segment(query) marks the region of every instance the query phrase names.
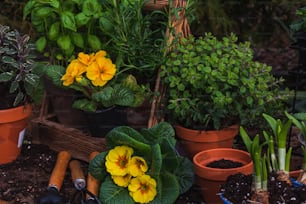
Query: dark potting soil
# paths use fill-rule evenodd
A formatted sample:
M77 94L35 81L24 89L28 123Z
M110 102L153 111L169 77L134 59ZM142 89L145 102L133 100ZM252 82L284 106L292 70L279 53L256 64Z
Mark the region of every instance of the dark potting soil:
M282 181L277 181L276 177L276 173L270 173L268 179L269 203L278 204L306 204L306 186L296 187L290 185L286 182ZM239 173L234 175L229 176L225 184L221 186L220 192L223 193L224 197L231 201L233 204L240 203L249 203L250 199L252 196L251 190L252 186L252 175L244 175Z
M50 149L48 146L40 144L35 144L31 143L31 139L26 137L25 143L22 148L22 152L16 160L8 164L0 165L0 203L5 200L9 204L32 204L36 203L37 199L46 194L49 179L57 158L58 153ZM81 204L80 199L73 199L76 192L77 197L81 195L79 194L74 187L69 169L67 169L63 183L60 192L60 196L64 197L67 202L70 201L70 204ZM179 196L175 204L204 204L199 190L197 186L193 186L189 191ZM81 161L81 166L85 176L87 175L88 169L88 163Z
M206 165L207 167L214 168L219 168L223 169L234 168L241 167L243 164L239 162L234 161L225 159L221 159L219 160L213 161Z

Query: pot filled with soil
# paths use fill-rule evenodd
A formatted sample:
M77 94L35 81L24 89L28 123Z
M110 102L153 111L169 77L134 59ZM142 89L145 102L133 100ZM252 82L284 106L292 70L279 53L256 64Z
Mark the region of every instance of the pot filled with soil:
M240 173L247 175L252 174L253 170L253 163L249 153L242 150L235 149L231 148L216 148L199 152L193 157L194 169L196 176L198 177L195 184L199 186L202 194L203 199L208 203L223 203L218 195L221 185L225 183L228 176Z

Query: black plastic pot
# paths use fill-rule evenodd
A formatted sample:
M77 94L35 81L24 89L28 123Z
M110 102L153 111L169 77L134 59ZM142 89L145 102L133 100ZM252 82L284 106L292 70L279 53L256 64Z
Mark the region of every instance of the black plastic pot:
M105 109L98 110L95 112L85 112L85 114L87 118L88 129L92 137L105 137L108 132L114 128L118 126L128 125L127 124L127 113L126 108L121 107L117 106L113 106Z

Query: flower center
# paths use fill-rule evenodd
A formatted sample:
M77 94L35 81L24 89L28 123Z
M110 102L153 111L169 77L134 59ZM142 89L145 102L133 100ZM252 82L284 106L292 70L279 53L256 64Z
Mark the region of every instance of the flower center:
M150 187L145 184L141 183L141 185L140 189L142 194L144 194L148 192L149 188Z
M120 156L118 160L118 164L120 167L121 168L125 168L128 162L128 159L124 156Z

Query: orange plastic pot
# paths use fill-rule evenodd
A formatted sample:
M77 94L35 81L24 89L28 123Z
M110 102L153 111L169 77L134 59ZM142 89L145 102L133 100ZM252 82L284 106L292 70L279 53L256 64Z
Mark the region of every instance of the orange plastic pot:
M17 158L20 153L23 140L25 132L25 129L27 125L27 120L32 112L32 108L30 104L25 106L21 106L14 108L4 110L0 110L0 164L5 164L13 161Z
M193 157L194 169L195 174L197 178L195 183L200 187L201 194L206 203L212 203L216 204L219 203L223 203L218 194L220 189L221 185L225 183L228 176L239 173L244 173L242 174L248 175L253 173L253 163L250 155L248 152L236 149L230 148L215 148L217 149L212 149L199 152ZM222 169L220 168L211 168L206 166L211 162L220 160L224 159L242 163L242 166L237 168Z
M230 126L226 128L219 130L210 130L210 131L190 129L177 125L173 128L175 128L176 135L179 139L179 144L184 150L189 158L192 159L195 154L201 151L217 148L231 148L233 145L233 141L239 130L239 126L237 125Z

